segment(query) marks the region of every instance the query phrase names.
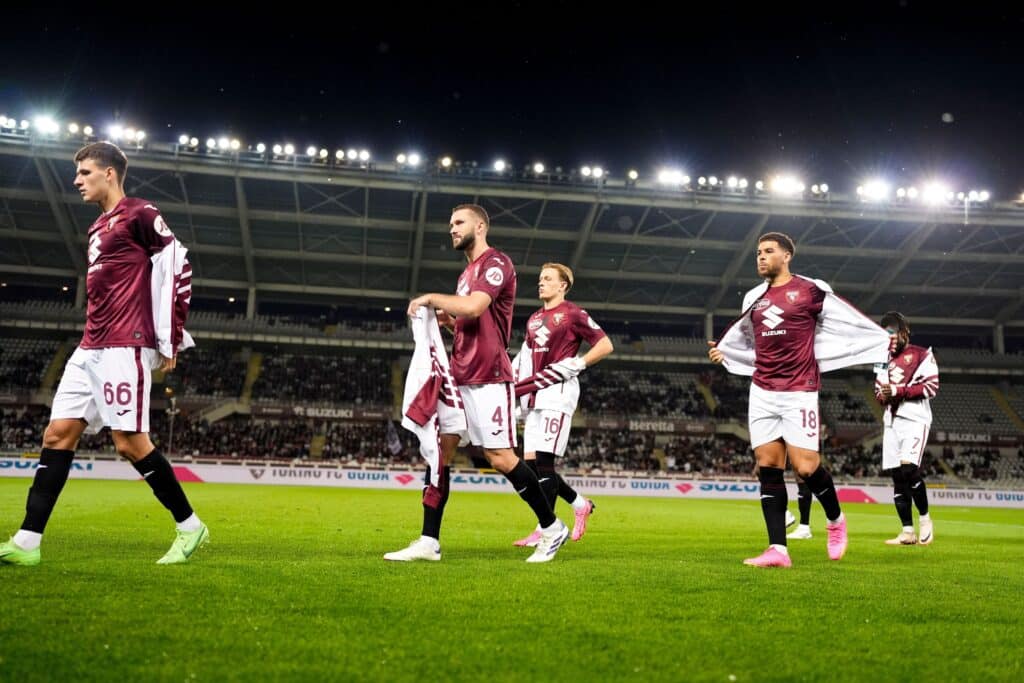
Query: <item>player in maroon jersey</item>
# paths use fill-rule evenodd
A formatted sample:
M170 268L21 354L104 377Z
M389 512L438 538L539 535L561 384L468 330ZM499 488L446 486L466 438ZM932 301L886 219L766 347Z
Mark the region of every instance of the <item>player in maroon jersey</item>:
M580 390L578 373L610 355L614 349L612 342L586 311L565 298L574 281L572 270L560 263L547 263L542 266L538 284L538 296L544 305L527 320L527 334L523 349L517 359L521 365L515 392L524 404L524 458L529 466L535 469L547 496L553 507L560 496L572 505L575 517L571 538L576 542L584 535L588 519L595 508L593 502L578 493L564 481L555 468L555 457L565 455L573 415L577 407ZM541 531L539 527L526 537L515 541L515 545L533 547L540 541ZM582 358L576 355L585 340L591 347ZM522 370L525 365L532 371L532 376L524 376Z
M491 466L503 473L519 494L531 507L544 531L542 539L528 562L546 562L551 560L569 535L569 529L555 517L535 473L513 452L516 445L513 380L508 350L516 288L516 273L510 257L487 244L489 217L484 207L465 203L454 208L450 219L450 233L454 248L465 253L468 264L459 277L455 295L427 293L410 300L408 314L413 317L422 305L442 311L439 321L455 330L450 369L462 397L471 444L481 447ZM392 560L431 560L440 558L440 546L422 537L407 548L384 556Z
M155 206L142 199L126 197L123 189L128 162L122 150L108 142L97 142L80 149L74 157L77 167L74 183L84 201L97 204L102 212L88 231L87 314L83 339L68 361L55 396L22 526L12 539L0 546L0 563L35 565L40 561L40 541L45 527L68 476L80 436L109 426L117 452L132 463L176 522L177 532L174 543L158 564L184 563L210 537L206 526L194 513L168 461L149 439L149 406L152 369L168 372L175 368L177 352L194 344L184 329L191 293L191 271L183 247L174 237Z
M883 470L891 475L894 485L894 503L903 528L897 536L885 542L890 545L927 545L933 542L933 523L929 514L927 490L920 467L932 420L930 401L939 391L939 371L931 349L910 344L910 327L906 318L899 312L891 311L882 316L881 325L889 332L891 340L890 359L888 365L876 369L875 391L877 400L884 406L883 459ZM912 503L918 508L920 533L914 534Z
M757 243L757 273L766 281L746 294L743 303L743 316L726 330L719 342L710 342L709 357L713 363L725 363L729 371L752 376L749 406L749 428L761 485L761 503L769 537L769 547L763 554L744 563L761 567L791 567L785 532L788 494L783 476L787 458L824 508L828 522L828 555L833 561L842 558L847 546L846 524L831 475L821 464L818 400L820 369L816 349L820 343L829 355L830 368L853 364L865 356L878 355L881 330L848 304L835 297L826 283L792 274L788 266L796 250L791 238L775 232L762 235ZM827 301L832 301L828 318L854 331L865 329L865 340L852 344L844 334L834 332L831 326L822 333L823 312Z

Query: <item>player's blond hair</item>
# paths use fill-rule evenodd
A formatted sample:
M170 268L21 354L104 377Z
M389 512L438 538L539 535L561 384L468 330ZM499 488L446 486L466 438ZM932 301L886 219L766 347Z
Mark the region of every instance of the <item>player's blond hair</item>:
M563 264L559 263L550 262L542 265L542 271L549 268L557 271L559 275L559 279L567 285L566 290L566 294L571 289L574 283L574 277L571 269Z

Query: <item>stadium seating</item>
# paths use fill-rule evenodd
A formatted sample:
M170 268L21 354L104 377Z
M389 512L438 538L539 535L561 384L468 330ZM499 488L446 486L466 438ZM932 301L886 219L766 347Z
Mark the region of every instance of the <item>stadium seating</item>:
M631 415L687 417L710 417L711 413L706 401L696 388L697 376L691 373L673 372L644 372L596 368L581 375L581 389L580 410L588 414L599 415Z
M53 358L59 342L49 340L25 338L0 338L0 391L32 391L38 388L45 372Z
M937 428L945 431L1001 434L1018 434L1019 430L1016 424L1004 413L995 400L989 385L942 382L937 396L932 401L933 421Z
M321 355L298 354L289 352L266 352L263 357L262 370L253 388L253 400L260 403L271 403L285 401L300 401L307 405L353 404L363 406L376 406L391 407L393 398L392 393L390 361L379 357L340 356L335 354Z

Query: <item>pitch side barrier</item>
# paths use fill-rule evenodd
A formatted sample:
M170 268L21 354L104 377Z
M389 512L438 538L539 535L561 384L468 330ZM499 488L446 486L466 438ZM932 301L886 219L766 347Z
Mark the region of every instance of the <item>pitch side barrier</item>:
M180 481L198 483L248 484L405 490L420 491L424 476L422 470L394 468L380 469L346 467L329 464L199 459L191 461L174 461L173 466ZM712 479L660 476L656 477L597 475L565 475L566 482L585 495L604 496L634 496L683 499L758 500L760 485L748 479ZM954 487L929 483L929 504L975 507L1024 508L1024 490L1016 489ZM139 480L139 475L129 463L107 457L79 456L74 460L71 478L101 480ZM510 493L509 485L504 476L493 470L455 470L452 475L452 488L460 491ZM891 504L894 496L890 485L836 483L840 502ZM17 455L0 455L0 477L33 477L38 463L36 457ZM796 485L790 485L790 494L795 497Z

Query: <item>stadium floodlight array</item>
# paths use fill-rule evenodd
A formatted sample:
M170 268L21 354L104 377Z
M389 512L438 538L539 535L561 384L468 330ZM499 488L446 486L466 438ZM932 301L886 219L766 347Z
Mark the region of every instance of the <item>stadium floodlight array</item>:
M861 201L872 202L879 202L888 201L890 194L890 184L882 179L873 178L868 180L863 184L857 186L856 193Z
M473 161L457 161L450 155L438 156L434 164L423 164L423 156L418 152L408 151L397 154L394 164L371 164L372 154L368 149L352 147L337 149L332 156L327 148L309 145L300 156L291 143L245 145L240 139L222 135L207 138L204 147L200 138L186 132L180 134L171 149L175 154L224 156L252 161L286 162L290 165L345 165L367 170L388 170L419 173L433 172L484 176L494 174L503 179L543 180L550 182L585 183L603 185L612 176L604 166L589 164L565 171L557 165L553 170L540 161L517 167L501 157L488 166L482 166ZM656 184L666 190L700 194L712 193L793 200L830 200L830 189L828 183L820 182L807 186L794 174L782 173L752 182L737 174L722 176L712 174L700 175L692 185L690 176L677 168L665 167L655 173ZM936 208L985 204L992 199L991 193L985 189L955 190L942 180L931 180L913 185L900 185L893 191L893 184L884 178L868 178L855 188L858 201L875 204L916 204ZM63 126L53 115L43 113L28 120L0 114L0 135L49 141L91 142L98 138L93 126L72 121ZM113 123L104 130L108 140L142 149L150 143L147 133L142 129L121 123ZM632 167L625 175L623 183L626 188L637 188L641 173ZM1024 208L1024 193L1013 202Z
M805 184L799 179L792 175L777 175L773 177L768 186L771 194L784 197L795 197L802 196L805 190Z
M420 166L422 159L420 154L416 152L407 153L399 153L396 157L396 161L399 165L414 169Z

